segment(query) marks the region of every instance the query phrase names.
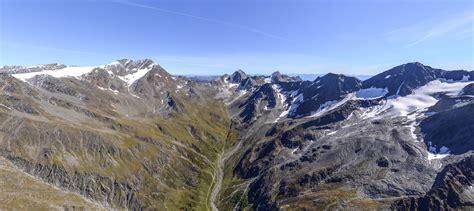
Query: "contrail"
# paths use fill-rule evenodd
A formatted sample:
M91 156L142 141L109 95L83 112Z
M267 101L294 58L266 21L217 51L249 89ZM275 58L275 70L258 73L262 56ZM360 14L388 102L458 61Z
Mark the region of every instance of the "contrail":
M132 2L124 0L112 0L112 2L125 5L143 8L149 9L166 13L176 15L192 18L204 21L215 23L232 27L251 32L262 35L268 37L285 41L291 41L287 39L276 35L274 35L266 32L253 28L247 26L223 21L215 19L208 18L180 12L161 8L142 4Z

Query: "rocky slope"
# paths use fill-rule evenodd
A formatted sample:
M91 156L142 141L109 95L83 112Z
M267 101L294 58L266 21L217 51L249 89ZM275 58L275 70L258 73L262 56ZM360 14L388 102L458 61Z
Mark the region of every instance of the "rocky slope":
M18 75L2 75L0 79L0 155L25 172L59 188L80 194L106 207L136 209L162 208L175 209L196 208L209 209L208 196L213 179L215 161L226 138L229 122L224 104L214 99L215 94L207 87L193 84L193 82L171 76L158 66L149 61L135 61L133 66L121 68L96 67L87 74L76 77L43 75L38 71L36 75L26 79ZM133 78L144 69L142 76Z
M0 209L13 210L17 209L22 210L57 210L72 209L105 210L105 208L99 204L95 203L81 195L63 190L41 181L23 172L15 166L9 161L2 157L0 157L0 188L2 191L0 195Z
M302 209L328 210L339 209L402 209L464 209L472 206L472 195L469 191L473 180L469 175L460 183L436 195L436 200L420 199L430 197L448 165L459 156L464 156L472 152L474 140L469 116L473 113L470 108L473 102L469 93L474 77L469 76L474 72L438 70L418 63L409 63L392 69L365 81L337 74L328 74L313 81L273 82L255 87L252 93L244 96L229 105L231 113L236 113L241 123L238 128L240 150L225 163L226 169L219 204L223 210L236 209L270 210L277 209L297 210ZM472 174L472 170L468 169L461 174ZM453 190L459 193L454 195L446 195ZM439 203L448 203L449 206L440 207Z
M35 196L16 202L4 200L16 192L9 186L0 196L4 208L24 208L36 205L49 209L74 207L114 209L257 210L338 210L345 209L368 210L393 209L407 210L471 209L473 205L472 170L474 102L472 92L474 72L441 70L418 63L408 63L386 71L365 81L339 74L327 74L309 82L276 72L268 76L251 76L240 70L210 82L196 81L172 75L149 59L135 61L123 59L98 67L77 67L54 64L31 67L2 67L0 77L0 159L8 164L7 173L0 172L0 184L16 174L33 178L36 189L29 189ZM27 190L27 181L14 187ZM55 194L66 194L63 200L54 199ZM52 191L43 197L36 192Z

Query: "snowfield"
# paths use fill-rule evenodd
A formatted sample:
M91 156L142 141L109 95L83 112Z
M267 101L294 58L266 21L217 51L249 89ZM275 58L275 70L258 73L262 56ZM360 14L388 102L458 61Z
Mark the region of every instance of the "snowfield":
M450 96L457 96L461 91L464 87L473 82L443 82L439 80L435 80L415 90L413 94L402 97L393 98L387 101L387 106L391 108L401 116L406 116L412 112L424 110L431 106L435 105L439 101L435 97L436 94L444 93Z
M128 86L130 86L137 80L141 78L147 74L145 73L147 73L153 68L154 64L151 65L146 68L137 70L135 73L134 73L119 77L122 80L126 82Z
M82 75L86 74L92 71L93 69L99 67L97 66L92 66L88 67L67 67L62 69L54 70L47 70L43 71L26 73L12 74L12 76L18 79L25 81L37 75L41 75L44 74L52 76L57 78L68 77L78 77Z
M11 75L18 79L25 81L37 75L43 75L41 74L49 75L56 78L75 77L77 78L84 75L89 73L96 68L102 68L105 66L90 66L86 67L67 67L62 69L52 70L47 70L36 72L13 74ZM135 72L124 76L119 76L120 79L127 83L128 86L130 86L137 80L141 78L152 69L155 64L154 63L143 69L137 69L139 70L134 69ZM120 65L120 63L116 61L108 65ZM113 75L112 71L108 71L109 73Z
M383 97L388 93L388 89L386 88L378 88L370 87L372 88L362 89L356 92L356 94L355 94L357 99L375 99Z

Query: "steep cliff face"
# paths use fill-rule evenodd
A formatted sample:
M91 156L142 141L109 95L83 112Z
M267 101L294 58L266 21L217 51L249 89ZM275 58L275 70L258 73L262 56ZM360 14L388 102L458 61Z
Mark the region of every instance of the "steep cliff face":
M441 172L439 172L431 189L424 195L420 197L411 197L396 201L390 208L400 210L408 210L406 209L415 210L471 210L474 206L474 191L472 187L474 179L473 169L474 163L474 156L471 152L467 157L457 162L446 165Z
M474 149L474 144L473 140L474 134L474 104L470 103L467 105L446 110L432 115L427 118L420 123L421 131L425 134L424 137L425 142L433 146L437 146L439 148L443 146L449 148L451 154L462 154Z

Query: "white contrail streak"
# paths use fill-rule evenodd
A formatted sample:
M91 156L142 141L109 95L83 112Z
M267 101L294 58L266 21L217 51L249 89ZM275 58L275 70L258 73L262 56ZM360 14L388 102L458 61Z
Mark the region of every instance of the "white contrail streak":
M143 8L149 9L153 10L170 14L182 16L192 18L199 20L215 23L232 27L247 31L258 34L268 37L285 41L291 41L287 39L276 35L275 35L253 28L244 25L236 24L219 20L215 19L208 18L180 12L161 8L142 4L132 2L125 0L115 0L111 1L113 2L125 5Z

